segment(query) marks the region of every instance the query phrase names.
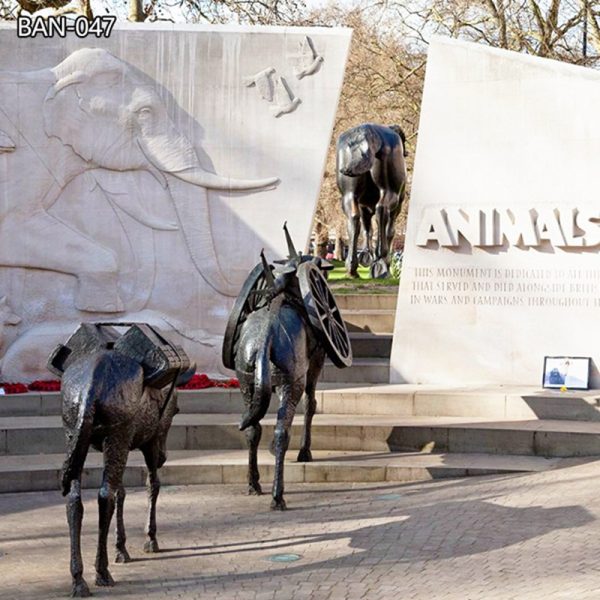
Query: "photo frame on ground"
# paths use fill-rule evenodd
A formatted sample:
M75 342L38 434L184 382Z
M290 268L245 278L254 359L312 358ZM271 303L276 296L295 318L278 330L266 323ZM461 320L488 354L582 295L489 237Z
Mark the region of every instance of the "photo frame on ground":
M550 356L544 357L543 381L542 388L558 389L565 388L571 390L585 390L589 389L589 377L591 357Z

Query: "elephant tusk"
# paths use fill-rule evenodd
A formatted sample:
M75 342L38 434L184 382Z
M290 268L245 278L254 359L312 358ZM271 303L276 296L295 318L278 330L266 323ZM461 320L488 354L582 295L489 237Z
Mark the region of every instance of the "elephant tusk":
M255 190L275 187L281 180L276 177L252 180L250 179L238 179L220 176L216 174L205 171L199 168L193 168L177 172L170 172L170 174L181 180L210 189L216 190L233 191Z
M51 100L62 90L69 86L83 83L89 79L88 75L82 71L75 71L59 79L48 91L46 96L46 100Z

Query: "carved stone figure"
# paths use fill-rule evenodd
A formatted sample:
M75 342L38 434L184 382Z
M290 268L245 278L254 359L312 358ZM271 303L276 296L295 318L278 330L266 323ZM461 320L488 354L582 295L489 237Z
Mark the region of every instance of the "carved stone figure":
M360 254L361 261L366 265L370 264L371 277L389 277L390 250L395 231L395 221L400 212L405 192L406 180L405 151L405 134L399 126L384 126L367 123L348 130L340 135L337 142L337 160L336 171L338 187L342 195L342 208L348 220L349 250L346 262L346 268L349 276L358 277L357 269L359 261L358 242L361 220L364 229L365 245ZM377 238L374 253L372 247L372 218L375 213L377 221Z
M276 76L274 83L274 89L273 104L270 108L271 112L276 118L294 111L301 104L301 100L294 94L287 81L283 76Z
M284 461L290 438L290 429L298 403L305 393L305 422L298 462L311 462L311 422L316 409L315 388L327 354L338 367L350 366L352 359L351 347L345 325L321 271L332 268L331 264L319 257L303 256L297 253L285 228L290 257L275 267L268 264L262 253L262 262L252 271L243 287L230 316L223 344L223 363L230 368L235 368L246 407L239 430L245 430L249 451L248 487L249 494L261 494L257 457L257 451L262 432L260 422L268 410L272 393L276 391L279 397L279 406L273 444L276 459L271 510L285 510L284 489Z
M298 80L305 77L313 75L318 72L321 66L324 61L324 57L319 54L311 38L306 35L300 46L300 54L298 58L297 65L294 69L294 73Z
M23 97L30 105L26 119L13 119L11 110L0 110L0 265L37 268L76 275L78 282L75 304L82 311L118 312L125 309L118 290L119 264L115 252L48 212L65 188L83 173L93 170L111 186L105 174L144 171L150 174L162 188L167 188L177 216L177 224L147 213L146 207L127 204L128 194L113 194L112 199L148 227L167 230L181 228L194 264L209 284L224 294L232 285L225 280L218 265L208 216L207 190L256 190L275 185L279 179L239 180L219 176L204 169L191 142L177 130L160 96L147 79L127 63L103 49L81 48L53 68L29 72L0 72L0 106L17 107ZM197 185L197 194L191 199L180 186ZM40 243L49 239L57 240L54 244Z
M285 256L278 230L286 217L294 220L294 235L305 239L309 234L350 39L350 30L305 29L293 31L191 29L158 23L151 29L132 33L118 28L102 43L72 35L49 45L35 44L24 53L13 29L0 27L0 57L12 57L9 61L0 60L0 290L22 321L17 327L6 324L0 355L3 380L27 382L46 378L46 356L83 321L119 320L148 322L167 332L206 373L216 377L225 374L219 351L228 314L266 239L275 241L266 254ZM292 71L299 46L308 34L325 60L316 75L297 80ZM282 74L295 94L311 105L275 119L269 109L294 108L294 96L286 92L275 104L275 81ZM282 127L281 119L291 119L296 143L290 144L290 127Z
M21 318L13 312L7 302L7 297L3 295L0 299L0 345L2 344L3 334L4 329L5 325L16 325L21 322Z
M262 98L268 102L272 102L274 95L274 84L273 77L276 72L275 67L269 67L264 69L252 76L247 77L243 79L245 87L255 87Z
M129 451L138 447L143 454L148 470L148 513L144 551L155 552L159 550L156 534L156 505L160 484L157 472L166 460L166 440L173 418L178 411L175 384L184 383L195 372L182 349L169 343L156 331L145 324L129 324L123 336L110 324L83 324L64 345L59 346L49 358L48 367L54 373L62 376L62 411L67 443L67 454L62 475L62 493L67 496L67 517L70 531L71 553L72 597L85 597L91 594L84 578L80 539L83 515L81 496L81 480L84 464L90 445L104 453L104 471L102 485L98 493L99 535L96 562L96 585L113 586L114 582L108 568L107 537L111 520L116 506L117 518L116 562L129 562L123 518L125 491L122 481Z
M14 326L19 324L21 322L21 318L12 311L7 302L7 297L3 295L0 299L0 349L2 349L4 345L4 330L6 325ZM3 365L3 359L0 359L0 374L2 373Z

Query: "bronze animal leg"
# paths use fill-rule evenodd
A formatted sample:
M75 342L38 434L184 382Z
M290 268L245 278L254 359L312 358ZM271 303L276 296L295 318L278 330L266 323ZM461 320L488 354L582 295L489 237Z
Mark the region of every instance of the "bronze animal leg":
M312 420L316 410L316 399L315 394L317 382L324 363L325 354L322 349L315 350L315 355L311 360L310 366L308 371L304 398L305 406L305 413L304 424L301 447L297 458L298 462L312 462L311 443L311 434Z
M123 512L124 508L124 503L126 495L126 490L122 484L117 490L116 495L116 554L115 563L126 563L132 561L126 547L126 534L124 524Z
M363 249L360 253L360 263L364 266L368 266L373 262L372 241L372 223L373 211L369 206L360 206L361 221L364 232L364 241L365 243Z
M258 468L257 451L262 434L262 427L259 422L256 425L248 427L245 431L246 439L249 452L248 477L248 495L262 495L262 489L259 482L260 476Z
M259 482L260 476L258 468L257 453L262 434L262 426L258 422L255 426L250 425L245 431L245 436L249 454L248 469L247 477L248 481L248 495L262 495L262 489ZM244 399L245 405L245 415L249 414L251 402L253 398L255 386L240 377L240 390Z
M382 202L378 204L376 211L378 230L376 252L376 260L385 259L388 253L387 231L390 215L388 206Z
M83 504L81 498L81 468L77 479L72 479L69 493L67 497L66 513L69 526L71 554L70 567L72 578L72 597L89 597L91 594L88 586L83 577L83 564L81 552L81 529L84 511Z
M122 485L122 480L127 460L129 444L127 440L118 435L113 438L106 438L104 442L104 467L103 482L98 494L99 522L99 534L96 561L96 584L100 586L114 586L114 581L108 569L107 537L115 507L115 498L117 491Z
M144 552L149 553L156 553L160 551L156 536L156 506L160 488L160 481L158 475L158 446L154 443L151 447L142 449L147 467L148 471L147 483L148 511L145 533L147 538L143 548Z
M382 191L382 198L378 204L376 210L376 215L378 227L375 260L370 268L370 273L372 278L385 278L389 277L389 249L388 230L391 219L390 208L390 204L393 200L393 193L388 191Z
M346 258L346 270L349 277L358 277L358 240L360 233L360 215L357 203L355 202L353 194L346 194L343 199L343 208L347 217L349 244L348 254Z
M305 376L293 383L281 385L278 389L280 404L277 416L277 422L274 434L274 448L276 460L275 465L275 474L272 493L273 498L271 505L271 510L285 510L287 507L283 498L284 488L284 465L285 455L289 445L289 441L290 437L289 432L294 416L297 405L301 399L305 386Z
M390 208L390 212L386 230L386 236L387 240L388 252L386 259L386 262L389 266L391 259L390 252L392 249L393 240L395 235L395 224L398 217L400 213L402 205L402 200L400 199Z

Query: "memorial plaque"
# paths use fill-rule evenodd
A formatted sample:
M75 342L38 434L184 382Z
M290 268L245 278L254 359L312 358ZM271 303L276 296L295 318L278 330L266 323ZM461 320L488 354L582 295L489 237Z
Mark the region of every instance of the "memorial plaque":
M591 69L438 37L429 50L392 355L391 382L470 384L486 383L539 385L545 355L592 356L592 386L600 385L596 364L600 359L600 209L598 204L600 141L600 73Z
M69 336L82 321L142 321L159 328L184 349L202 372L216 373L223 368L218 357L228 312L262 247L272 257L284 257L287 252L280 229L285 221L302 248L308 241L342 81L351 30L341 29L170 25L154 23L116 27L108 37L86 36L18 38L15 25L0 24L0 303L0 327L3 331L0 379L22 381L45 377L45 359L55 345Z

